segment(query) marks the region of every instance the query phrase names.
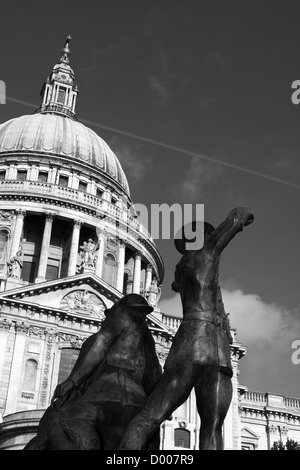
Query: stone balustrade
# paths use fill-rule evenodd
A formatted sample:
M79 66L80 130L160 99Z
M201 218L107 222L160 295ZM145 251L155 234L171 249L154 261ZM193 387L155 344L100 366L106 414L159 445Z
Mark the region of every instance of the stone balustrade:
M27 180L23 181L11 180L0 181L0 194L11 193L15 192L30 195L46 195L50 197L55 197L75 202L81 205L86 205L93 208L101 214L106 214L129 225L131 229L136 231L151 242L153 242L153 239L147 229L140 223L138 219L132 216L130 210L123 210L116 206L116 205L91 194L75 189L52 184L32 181Z
M257 403L262 404L262 403L266 404L267 403L266 394L264 393L252 391L245 391L243 395L243 403L246 402Z
M170 316L164 315L162 317L162 322L169 328L174 331L177 331L180 325L182 320L179 318L175 318Z
M285 407L295 409L300 410L300 399L291 398L285 397L283 397L283 403Z

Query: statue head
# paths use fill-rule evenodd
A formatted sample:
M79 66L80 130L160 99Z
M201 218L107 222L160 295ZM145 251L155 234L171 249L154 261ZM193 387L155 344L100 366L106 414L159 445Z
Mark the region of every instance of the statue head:
M120 304L126 305L128 307L136 310L145 316L152 312L154 309L148 303L145 298L138 294L131 293L133 294L128 294L123 297L120 301Z
M188 224L182 227L180 231L181 237L174 240L175 246L178 252L179 251L183 255L186 251L186 243L191 243L191 244L196 241L196 236L192 239L186 238L186 233L190 232L185 228L188 226L191 232L197 233L197 227L199 231L199 229L200 223L201 225L201 231L202 229L202 222L193 221L191 224ZM210 233L215 229L210 223L206 222L204 222L204 244L207 239ZM200 241L201 239L201 234L200 236Z

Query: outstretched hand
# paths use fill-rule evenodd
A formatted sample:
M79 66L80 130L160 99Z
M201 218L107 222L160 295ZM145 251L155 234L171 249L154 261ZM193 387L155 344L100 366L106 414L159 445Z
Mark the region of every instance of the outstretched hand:
M238 220L241 222L242 226L247 226L254 222L254 215L252 211L248 208L243 207L239 207L234 209L230 212L230 214L233 218Z
M74 382L72 379L68 378L65 381L60 384L58 384L54 392L51 402L51 406L58 408L62 406L66 401L69 397L71 393L74 389L76 387Z

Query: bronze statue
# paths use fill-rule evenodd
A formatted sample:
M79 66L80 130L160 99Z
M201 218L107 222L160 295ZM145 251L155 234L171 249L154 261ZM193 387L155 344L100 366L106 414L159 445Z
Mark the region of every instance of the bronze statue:
M128 294L106 312L106 317L99 331L91 336L83 343L79 356L69 377L56 387L52 400L39 425L37 436L25 446L25 450L105 450L117 448L124 428L145 404L148 395L152 392L162 373L156 353L154 340L146 322L146 315L153 311L144 298L137 294ZM159 431L149 442L148 449L159 449Z
M119 445L120 450L143 450L147 441L159 427L189 396L194 386L197 406L201 420L200 441L199 446L200 450L223 450L222 428L232 397L232 386L231 382L232 372L230 344L232 342L228 318L225 313L218 279L220 258L223 250L238 232L242 231L244 226L251 224L255 218L248 208L236 208L230 212L226 220L215 229L209 223L204 223L204 244L200 250L186 250L187 240L184 236L180 239L175 240L175 246L183 255L176 267L175 280L172 285L173 290L180 293L183 310L183 320L176 334L164 367L164 372L154 390L148 398L145 406L128 425Z

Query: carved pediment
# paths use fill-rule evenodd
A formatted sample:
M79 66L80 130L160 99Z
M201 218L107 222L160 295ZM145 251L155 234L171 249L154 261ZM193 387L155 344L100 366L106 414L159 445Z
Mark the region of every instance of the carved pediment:
M68 312L68 313L84 315L93 316L100 318L105 318L104 311L107 307L104 302L99 296L92 292L86 289L78 289L72 291L63 297L60 303L60 309Z
M241 431L241 435L242 439L250 439L254 441L257 441L259 438L259 436L255 433L249 429L247 428L243 428Z
M86 290L94 292L96 296L107 298L107 306L108 308L122 297L122 294L104 281L93 274L89 273L83 273L72 277L48 281L21 287L0 293L0 298L22 300L54 308L60 308L61 300L69 293L77 289L80 290Z

